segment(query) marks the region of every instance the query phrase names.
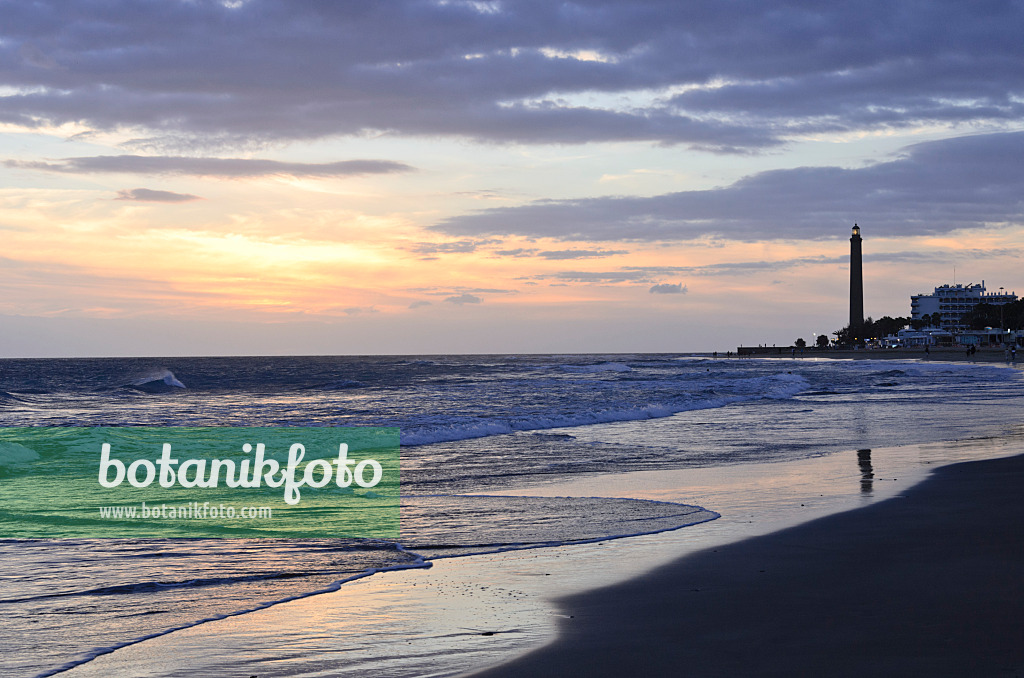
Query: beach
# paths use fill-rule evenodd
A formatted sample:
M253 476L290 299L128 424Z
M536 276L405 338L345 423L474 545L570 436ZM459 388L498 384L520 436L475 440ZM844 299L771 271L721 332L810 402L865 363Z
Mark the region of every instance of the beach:
M905 606L937 619L930 610L899 598L904 588L896 574L959 594L940 575L975 582L978 617L1008 618L988 597L987 581L1002 592L1001 571L987 571L988 558L1019 572L1012 542L1000 543L1020 514L984 504L1003 500L991 477L949 484L934 494L943 511L918 510L919 526L892 513L934 469L966 461L1011 457L1022 450L1020 372L1007 366L924 361L707 359L696 355L263 359L260 370L242 371L243 359L168 359L151 366L112 361L23 365L27 374L46 368L51 379L30 392L9 375L8 423L30 423L93 416L91 423L233 421L285 426L300 412L308 424L339 422L339 408L352 408L347 423L388 423L402 429L403 522L400 543L349 544L341 540L95 540L0 542L11 571L2 601L10 626L2 676L456 676L483 670L532 674L679 675L679 661L695 668L693 675L755 675L776 646L792 661L823 661L806 643L832 658L872 644L861 628L884 632ZM912 553L938 573L909 560L886 566L884 545L943 530L964 539L975 539L1008 552L948 547L965 558L966 573L917 547ZM87 369L116 386L99 390L75 376ZM842 667L810 670L806 665L790 675L841 675ZM860 579L857 567L876 559L877 579ZM864 527L842 522L866 511L879 512ZM927 647L907 650L916 662L939 658ZM801 620L838 645L830 646L798 627ZM737 648L747 648L756 666L739 667ZM440 398L452 404L442 413L431 406ZM868 536L885 539L872 552ZM1008 667L1013 660L985 651ZM983 623L954 609L981 630Z
M683 530L587 545L519 551L435 561L432 569L398 572L353 582L339 591L185 629L104 655L65 673L76 678L112 675L153 676L230 675L232 671L261 676L424 675L682 675L703 676L848 675L1013 676L1020 667L1021 558L1019 485L1024 475L1024 457L947 465L952 459L998 457L1020 449L1021 436L874 450L871 492L865 492L863 458L852 451L809 460L672 472L636 472L619 484L598 476L532 490L593 496L626 491L651 497L694 496L724 512L721 519Z
M554 644L480 675L496 678L503 676L583 675L808 676L920 675L937 676L1015 676L1024 674L1024 588L1020 575L1024 568L1024 502L1019 491L1024 481L1024 456L946 466L899 497L761 537L690 556L633 581L558 601L567 618Z
M460 676L1024 676L1024 506L1024 296L1018 297L1024 241L1024 71L1020 67L1024 1L827 3L450 0L335 1L209 0L0 1L0 620L0 678L452 678Z

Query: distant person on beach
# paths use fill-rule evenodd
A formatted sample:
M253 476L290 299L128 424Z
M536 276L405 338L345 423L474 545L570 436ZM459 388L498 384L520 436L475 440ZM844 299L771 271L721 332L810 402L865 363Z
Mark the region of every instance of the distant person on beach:
M925 352L926 356L930 356L930 350L928 345L925 345Z

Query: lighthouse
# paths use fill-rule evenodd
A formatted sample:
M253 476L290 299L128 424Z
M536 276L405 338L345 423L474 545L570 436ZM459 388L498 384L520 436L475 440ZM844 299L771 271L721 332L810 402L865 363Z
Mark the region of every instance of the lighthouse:
M850 314L849 325L851 336L854 340L858 339L859 332L864 323L863 296L862 253L862 241L859 226L855 224L852 230L850 254Z

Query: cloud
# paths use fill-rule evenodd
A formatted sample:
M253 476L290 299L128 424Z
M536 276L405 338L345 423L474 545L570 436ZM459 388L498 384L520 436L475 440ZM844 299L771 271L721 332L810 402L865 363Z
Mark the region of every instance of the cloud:
M413 301L409 306L409 309L414 309L418 308L432 305L432 302L424 300Z
M605 257L630 253L625 250L560 250L558 251L541 251L536 255L542 258L552 260L562 260Z
M664 283L660 284L656 284L649 289L649 292L653 294L686 294L689 290L680 283Z
M444 301L450 303L458 305L471 304L478 304L482 302L481 298L468 293L464 293L456 296L447 297Z
M191 308L224 299L226 293L209 288L201 290L194 288L184 290L176 283L107 270L95 271L86 266L67 263L16 259L0 256L0 268L5 272L0 278L0 299L18 299L22 304L23 314L27 316L67 314L76 315L88 315L92 310L100 309L101 314L117 315L152 312L154 307Z
M493 254L500 256L504 256L516 258L522 258L535 256L539 250L531 248L515 248L517 249L501 250L495 250Z
M548 260L566 260L596 258L600 258L624 254L629 254L629 250L603 250L599 249L587 250L575 249L542 251L535 248L517 248L505 250L496 250L492 253L498 256L518 258L537 257Z
M186 202L203 199L198 196L143 188L119 190L116 200L172 203Z
M797 135L894 129L927 124L1015 124L1024 114L1024 71L1019 67L1022 6L1016 2L941 0L918 4L871 0L854 3L766 3L759 0L664 2L474 2L302 3L286 0L214 1L139 4L133 0L71 3L43 0L5 4L0 49L9 95L0 98L0 121L29 127L74 123L101 130L138 129L155 136L186 139L283 141L380 132L392 134L465 137L496 142L553 143L636 140L688 144L727 152L766 148Z
M672 193L649 197L604 197L568 200L542 200L517 207L495 208L453 217L434 225L432 229L450 236L518 236L593 241L686 241L707 237L748 242L778 239L816 240L847 237L854 222L860 222L867 236L884 234L891 236L931 235L1024 221L1024 173L1019 172L1019 159L1024 156L1024 131L970 136L922 143L905 148L899 157L862 168L808 167L760 172L724 188Z
M489 244L498 243L498 240L461 240L459 241L440 243L433 243L425 242L419 243L410 249L413 253L426 254L451 253L471 253L476 251L478 247Z
M738 276L780 271L805 266L846 266L849 262L848 255L835 256L814 256L775 260L716 263L696 266L624 266L615 271L563 271L533 275L528 278L532 281L543 280L555 280L589 284L615 284L619 283L652 284L649 292L655 294L688 293L688 288L680 283L657 283L660 279L681 274L696 276ZM1024 249L1011 247L986 250L972 248L866 253L865 264L869 266L886 264L922 265L947 264L951 261L980 259L991 260L998 257L1018 258L1024 255Z
M836 257L815 256L776 260L733 262L724 262L695 266L647 266L643 267L631 266L623 267L623 270L658 276L674 275L681 273L699 276L732 275L745 275L768 271L775 271L808 265L840 265L848 263L848 255ZM923 257L918 253L905 253L906 256L900 255L895 257L883 254L872 254L870 258L872 262L906 262L921 261Z
M777 260L734 262L725 262L696 266L682 267L623 267L623 270L631 270L656 275L670 275L682 273L698 276L737 275L755 274L759 272L784 270L804 266L825 266L848 265L849 255L833 256L834 257L816 256ZM865 254L865 262L871 264L947 264L951 261L967 259L992 259L998 257L1020 257L1024 252L1019 248L996 248L984 250L971 248L948 250L928 250L889 252L869 252Z
M5 160L4 165L12 168L48 171L75 174L118 173L152 175L182 175L239 178L275 175L284 175L298 177L335 177L412 171L412 167L401 163L383 160L351 160L320 164L287 162L259 159L123 155L67 158L49 162L37 161Z
M568 282L573 282L591 284L613 284L625 282L638 283L651 283L659 276L646 271L628 270L620 270L618 271L563 271L547 274L530 276L534 279L553 279Z

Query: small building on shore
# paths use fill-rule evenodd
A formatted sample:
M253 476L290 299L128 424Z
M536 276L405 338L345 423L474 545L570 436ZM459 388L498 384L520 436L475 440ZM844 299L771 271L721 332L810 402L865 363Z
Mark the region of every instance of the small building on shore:
M1017 342L1017 333L999 328L986 328L982 330L967 330L957 334L956 339L958 344L964 346L995 346L1007 344L1013 344Z
M925 330L917 330L906 328L898 331L897 335L886 337L884 341L887 347L913 347L936 346L951 346L954 342L953 336L949 331L937 328L932 328Z
M963 346L994 347L1014 344L1021 345L1024 340L1024 331L1010 331L999 328L986 328L982 330L968 330L953 332L939 328L930 328L918 330L908 328L900 330L897 334L886 337L882 344L887 348L936 346L941 347Z

